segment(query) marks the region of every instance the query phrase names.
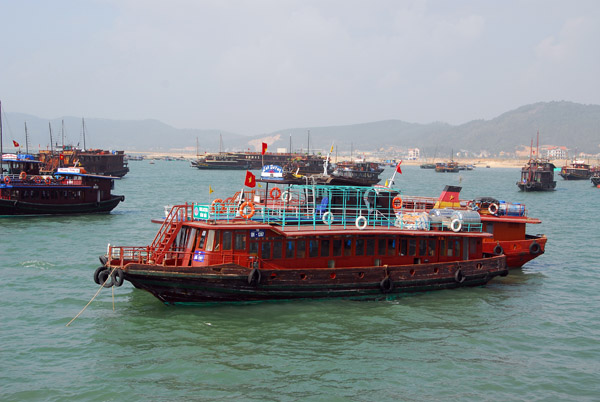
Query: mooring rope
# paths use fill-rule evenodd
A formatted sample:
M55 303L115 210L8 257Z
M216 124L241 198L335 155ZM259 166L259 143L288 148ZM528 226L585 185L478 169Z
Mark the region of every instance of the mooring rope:
M83 313L86 309L93 301L98 295L103 288L107 281L112 278L112 274L115 270L118 267L113 267L104 283L101 284L100 287L96 293L92 298L80 312L70 321L65 325L68 326ZM114 309L114 288L113 290L113 311Z

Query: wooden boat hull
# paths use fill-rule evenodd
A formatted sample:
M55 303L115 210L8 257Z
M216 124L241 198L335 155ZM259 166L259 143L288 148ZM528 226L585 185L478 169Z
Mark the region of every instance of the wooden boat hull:
M205 267L174 267L134 263L127 264L123 269L124 279L130 281L135 287L148 291L160 300L168 304L208 303L217 302L246 302L274 300L341 298L359 298L376 299L408 293L484 285L495 276L504 276L508 273L505 255L490 258L440 263L397 266L342 268L261 269L256 271L236 264L224 264Z
M547 240L546 236L542 235L537 236L527 235L527 238L522 240L503 240L505 241L484 240L483 245L483 250L485 254L495 255L502 254L506 255L506 264L509 269L520 268L526 263L545 253L545 247Z
M55 215L78 214L101 213L108 213L117 206L119 202L124 201L124 196L114 195L111 199L98 202L54 204L48 204L27 202L23 201L0 199L0 215Z
M526 182L528 183L518 182L516 183L520 190L528 192L535 191L551 191L555 190L556 185L556 181L549 182L542 183L538 182Z

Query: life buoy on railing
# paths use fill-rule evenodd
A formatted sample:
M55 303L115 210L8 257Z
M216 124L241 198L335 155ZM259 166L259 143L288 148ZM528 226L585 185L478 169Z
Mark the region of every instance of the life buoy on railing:
M284 191L281 196L281 200L285 202L290 202L292 198L292 194L288 191Z
M39 176L35 176L34 181L36 184L40 184L41 182L41 177Z
M322 220L324 224L329 225L333 222L333 214L329 211L328 211L324 213L322 217Z
M19 176L19 179L22 180L26 180L27 176L26 172L22 171L21 172Z
M460 232L460 231L462 227L462 223L458 218L457 220L456 218L452 220L450 226L451 230L455 232Z
M222 199L218 198L212 201L210 208L211 213L222 213L226 212L226 208Z
M249 219L253 217L255 213L255 207L253 202L249 201L244 201L246 202L242 203L239 209L239 213L241 217L245 219ZM250 210L249 212L245 212L248 207Z
M367 225L367 220L364 216L360 216L356 218L355 224L358 229L361 230L365 229Z
M48 177L47 176L44 180L44 183L47 185L51 184L51 179Z
M398 210L402 209L402 199L399 195L395 197L394 197L392 201L392 206L394 211L400 211Z
M10 184L11 180L9 176L5 176L3 180L6 185Z
M496 215L498 211L499 208L497 204L493 203L492 203L488 206L488 210L492 215Z
M275 187L271 189L269 194L272 199L277 199L281 196L282 192L281 191L278 187Z

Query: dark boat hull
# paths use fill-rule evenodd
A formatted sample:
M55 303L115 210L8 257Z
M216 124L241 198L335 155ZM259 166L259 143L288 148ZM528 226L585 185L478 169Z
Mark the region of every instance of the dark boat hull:
M124 200L124 196L114 195L111 199L98 202L89 203L44 204L13 200L0 199L0 215L55 215L105 213L112 211L120 202Z
M591 178L591 180L593 184L593 185L598 186L600 185L600 176L595 176Z
M526 182L528 183L518 182L516 183L520 190L528 192L535 191L551 191L555 190L556 185L556 181L549 182Z
M235 264L225 264L207 267L174 267L132 263L123 267L124 279L130 281L135 287L148 291L166 304L180 304L226 302L246 302L276 300L338 298L357 298L378 299L407 293L485 285L490 280L496 276L507 274L506 259L504 255L496 257L466 261L459 261L447 263L419 264L404 266L388 266L326 269L322 268L288 269L261 269L257 272Z

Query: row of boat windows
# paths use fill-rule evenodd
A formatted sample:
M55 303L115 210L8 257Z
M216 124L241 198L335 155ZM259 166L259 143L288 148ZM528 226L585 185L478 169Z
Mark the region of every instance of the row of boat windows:
M436 256L439 249L439 256L460 256L462 251L462 240L456 237L442 238L428 237L418 238L407 238L396 236L377 237L371 236L354 236L350 235L332 238L301 238L290 240L282 240L274 237L248 240L247 231L223 231L205 230L200 233L196 249L210 251L233 250L259 256L263 259L328 257L351 256L408 256L431 257ZM469 251L474 252L477 248L478 239L469 239ZM179 244L186 244L185 240Z
M33 190L11 190L10 195L11 199L16 199L25 200L29 199L33 200L40 199L51 199L56 200L60 199L69 200L83 199L85 194L80 190L39 190L35 189Z

